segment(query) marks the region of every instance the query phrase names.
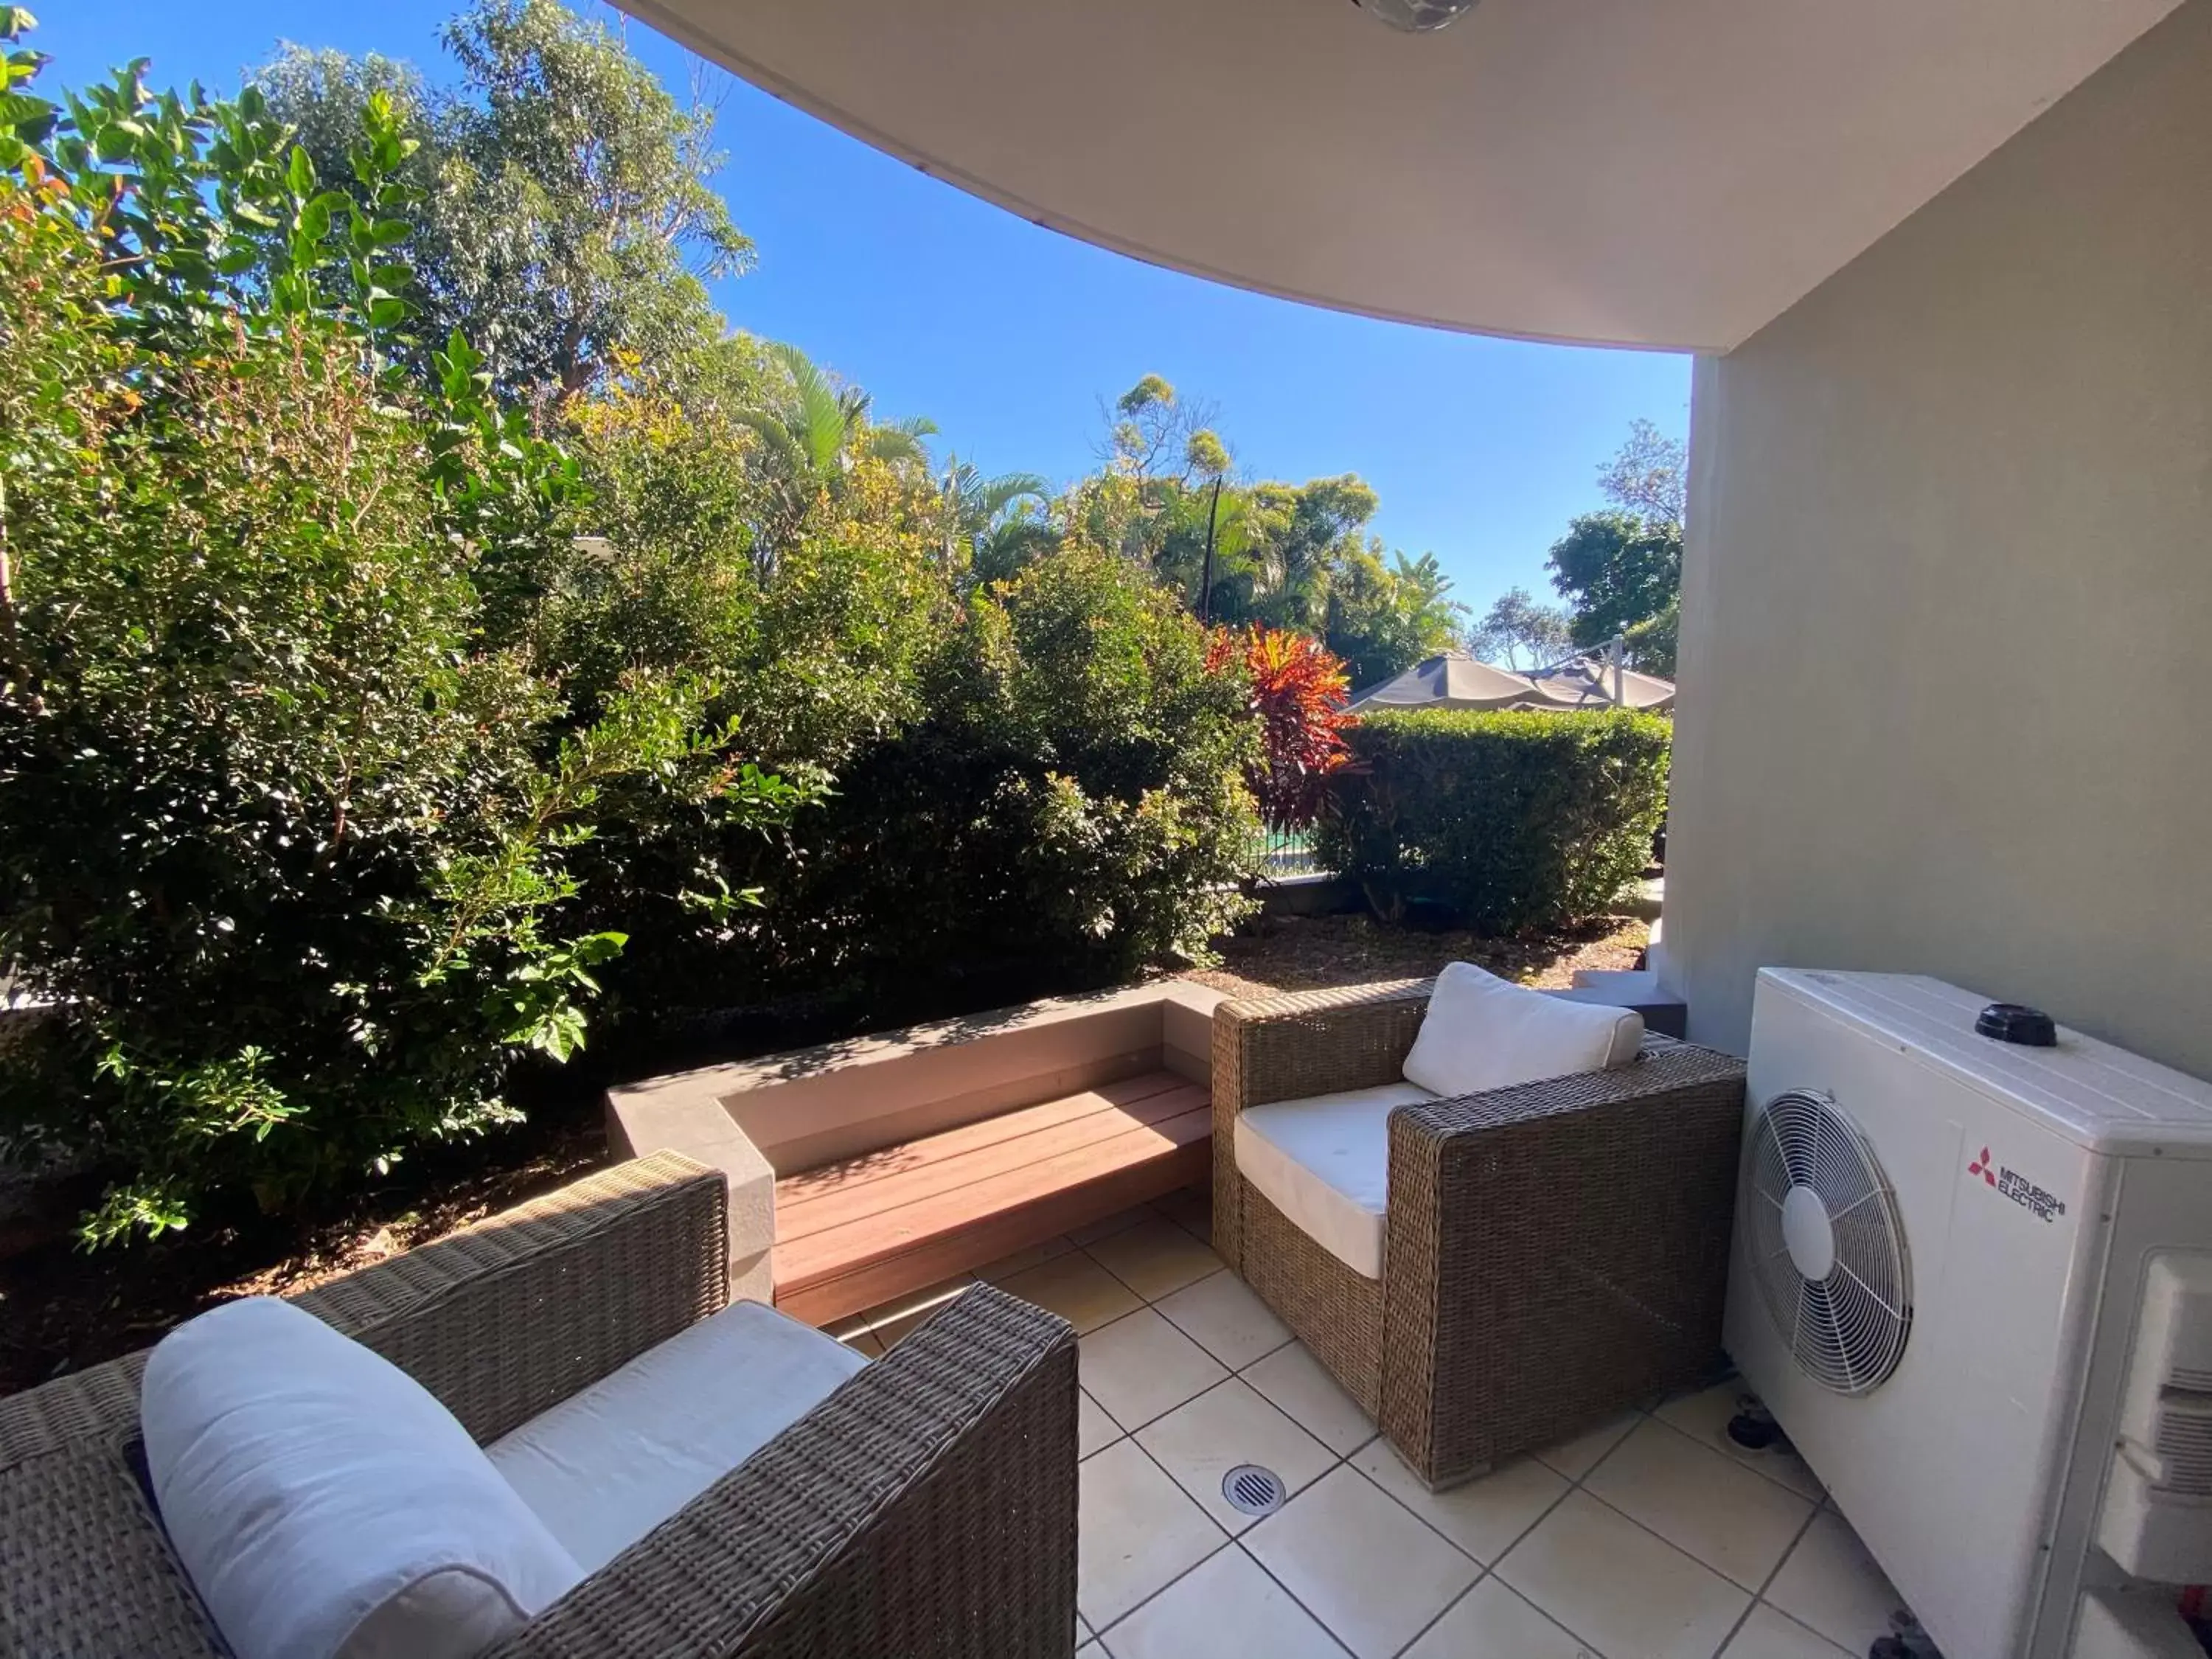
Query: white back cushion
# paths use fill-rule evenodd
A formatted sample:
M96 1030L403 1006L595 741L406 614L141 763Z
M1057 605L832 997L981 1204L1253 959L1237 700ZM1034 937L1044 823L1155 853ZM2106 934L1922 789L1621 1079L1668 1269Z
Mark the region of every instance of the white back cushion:
M1644 1035L1643 1018L1633 1011L1571 1001L1514 984L1468 963L1452 963L1441 973L1415 1042L1402 1066L1405 1078L1440 1097L1453 1097L1567 1074L1624 1066L1638 1057Z
M394 1365L288 1303L259 1297L230 1304L187 1322L155 1346L144 1371L140 1415L149 1474L168 1537L215 1621L238 1659L465 1659L512 1632L582 1579L582 1571L439 1401Z
M811 1408L867 1362L860 1352L758 1302L738 1302L678 1334L520 1427L489 1448L490 1461L586 1572L593 1571L671 1516Z

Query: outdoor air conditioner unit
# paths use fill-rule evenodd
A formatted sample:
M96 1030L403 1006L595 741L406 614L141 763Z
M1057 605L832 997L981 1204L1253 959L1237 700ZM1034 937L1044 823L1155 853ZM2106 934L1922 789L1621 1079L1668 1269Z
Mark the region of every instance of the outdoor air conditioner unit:
M1754 1000L1743 1164L1726 1328L1730 1354L1948 1659L2102 1659L2194 1650L2166 1586L2212 1582L2212 1086L2017 1010L1984 1012L1984 999L1926 977L1767 969Z

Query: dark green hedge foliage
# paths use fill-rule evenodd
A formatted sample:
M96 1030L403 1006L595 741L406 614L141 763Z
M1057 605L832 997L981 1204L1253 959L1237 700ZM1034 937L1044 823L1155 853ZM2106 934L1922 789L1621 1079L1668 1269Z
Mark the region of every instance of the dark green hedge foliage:
M1242 893L1259 823L1242 775L1258 744L1242 677L1208 672L1204 630L1129 561L1071 545L1012 580L976 593L921 666L917 714L841 762L830 792L795 816L784 836L750 842L761 862L743 876L763 889L763 903L680 985L672 974L652 998L659 1009L745 1005L775 994L857 993L874 1009L916 1017L948 1003L973 1008L1111 982L1153 961L1198 958L1252 906ZM646 943L629 953L640 969L653 958ZM724 864L735 868L745 848L732 844Z
M1323 861L1360 882L1379 915L1396 920L1411 902L1442 903L1476 928L1492 933L1551 927L1605 912L1647 862L1665 807L1672 724L1650 714L1449 710L1370 714L1348 733L1357 762L1341 778L1316 844Z

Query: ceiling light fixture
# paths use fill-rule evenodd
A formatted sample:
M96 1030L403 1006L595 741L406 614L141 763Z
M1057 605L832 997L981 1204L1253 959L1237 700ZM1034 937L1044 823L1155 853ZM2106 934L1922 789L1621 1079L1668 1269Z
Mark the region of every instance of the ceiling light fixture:
M1431 33L1443 28L1473 9L1478 0L1352 0L1355 4L1392 27L1407 33Z

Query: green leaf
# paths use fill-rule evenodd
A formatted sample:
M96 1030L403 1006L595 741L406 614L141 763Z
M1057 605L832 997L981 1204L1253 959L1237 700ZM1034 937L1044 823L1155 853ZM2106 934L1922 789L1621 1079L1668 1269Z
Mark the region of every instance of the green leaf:
M304 149L295 145L291 151L287 173L287 183L295 196L307 197L313 191L316 180L313 161Z

